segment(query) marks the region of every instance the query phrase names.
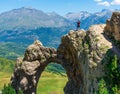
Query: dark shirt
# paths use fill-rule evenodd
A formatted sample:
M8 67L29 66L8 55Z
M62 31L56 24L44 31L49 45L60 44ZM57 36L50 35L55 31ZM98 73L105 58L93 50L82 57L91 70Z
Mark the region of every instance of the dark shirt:
M80 27L80 21L77 22L77 27Z

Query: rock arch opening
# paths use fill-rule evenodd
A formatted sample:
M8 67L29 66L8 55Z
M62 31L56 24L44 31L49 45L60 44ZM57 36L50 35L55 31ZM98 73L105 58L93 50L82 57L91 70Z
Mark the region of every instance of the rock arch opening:
M68 80L66 74L66 73L63 67L59 64L51 62L51 63L48 64L45 69L42 73L37 86L37 94L64 94L64 88Z
M62 66L62 65L55 62L50 62L52 63L49 63L45 69L45 71L57 74L62 76L66 76L66 71Z

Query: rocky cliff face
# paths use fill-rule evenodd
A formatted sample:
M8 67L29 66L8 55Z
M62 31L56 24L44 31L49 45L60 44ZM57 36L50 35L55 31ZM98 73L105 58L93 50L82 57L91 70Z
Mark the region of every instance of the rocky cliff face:
M106 34L106 35L111 36L113 36L116 40L120 40L120 12L114 12L111 18L112 19L107 20L105 30L104 30Z
M104 77L106 74L105 67L107 59L106 57L109 49L112 49L113 46L109 40L107 40L103 33L105 25L93 25L95 26L91 26L89 30L85 32L85 31L80 30L76 31L71 30L68 34L63 36L62 39L61 43L57 50L56 50L52 48L47 48L42 45L40 41L36 41L31 45L27 48L23 59L18 59L15 67L13 75L11 79L11 83L16 90L17 91L20 87L24 93L25 94L36 94L36 90L37 84L41 74L44 70L44 69L50 62L54 62L58 63L62 65L66 71L67 77L68 77L68 81L64 89L64 93L67 94L93 94L98 91L98 87L99 79Z
M84 31L80 31L74 32L76 31L70 31L68 35L64 36L63 36L61 45L59 46L58 51L58 58L63 62L62 64L65 69L66 70L69 81L67 83L64 89L65 93L66 94L94 94L95 90L96 92L98 88L98 81L97 79L104 76L104 70L103 72L104 66L102 63L102 61L106 53L108 48L110 48L111 47L106 45L102 42L100 42L101 38L102 38L98 32L101 30L103 31L104 27L104 25L95 25L97 26L92 26L89 31L85 32ZM95 28L99 28L95 31L94 30Z

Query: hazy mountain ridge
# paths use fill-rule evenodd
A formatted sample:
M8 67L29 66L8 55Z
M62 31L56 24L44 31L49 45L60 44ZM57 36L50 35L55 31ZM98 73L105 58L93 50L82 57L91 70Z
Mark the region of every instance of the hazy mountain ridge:
M43 11L35 9L33 9L22 7L23 8L15 9L14 9L10 11L0 14L0 30L11 30L19 28L35 29L41 27L56 27L69 26L69 21L63 17L57 14L52 15L48 15L48 14L43 12Z
M46 13L40 10L34 9L35 8L31 8L21 7L23 8L16 9L10 10L12 11L5 12L0 14L0 31L9 30L19 30L23 31L23 29L29 30L30 29L36 29L42 27L65 27L67 26L75 28L76 24L75 24L78 19L82 20L81 21L81 28L86 29L88 29L88 27L94 24L96 24L105 23L108 18L110 18L113 11L120 11L120 10L114 10L104 9L100 12L92 13L90 13L86 11L81 11L77 13L71 12L67 13L66 15L62 16L54 12Z
M112 13L112 12L116 11L120 11L120 10L116 9L115 10L111 9L112 10L108 9L103 9L103 10L99 12L91 13L83 11L82 11L78 13L72 13L72 12L65 15L65 19L66 18L73 21L75 23L78 19L81 20L81 28L86 29L88 29L91 25L98 24L105 24L107 19L109 19L111 17Z

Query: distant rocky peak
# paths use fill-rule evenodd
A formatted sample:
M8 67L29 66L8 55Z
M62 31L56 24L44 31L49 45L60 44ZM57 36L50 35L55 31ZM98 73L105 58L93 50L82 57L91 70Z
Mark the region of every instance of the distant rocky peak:
M70 20L74 20L78 19L82 20L90 16L91 14L85 11L81 11L77 13L73 12L71 12L67 13L64 17Z
M11 10L11 11L16 12L39 12L37 11L42 12L43 12L43 11L35 9L36 8L28 7L22 7L20 8Z

